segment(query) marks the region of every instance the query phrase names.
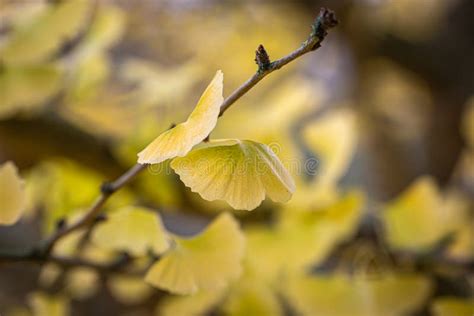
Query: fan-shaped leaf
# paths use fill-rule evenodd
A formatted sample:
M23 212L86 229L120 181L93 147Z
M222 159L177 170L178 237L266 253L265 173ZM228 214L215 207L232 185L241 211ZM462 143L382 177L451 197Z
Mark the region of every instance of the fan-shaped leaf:
M102 248L111 250L124 251L136 256L144 256L150 250L157 254L163 253L168 247L168 238L164 227L158 214L144 208L136 207L127 207L110 214L105 222L98 225L94 231L92 237L93 242Z
M142 151L138 155L138 162L142 164L148 163L153 164L159 163L168 159L185 155L196 145L206 138L216 125L221 105L223 101L223 73L218 70L215 76L202 95L196 107L186 121L163 133L158 137Z
M386 206L385 211L381 214L387 228L387 239L391 246L398 249L419 250L426 250L433 246L448 234L454 231L462 215L463 203L459 201L454 197L449 198L442 195L434 179L427 177L422 177L416 181L409 187L397 198Z
M145 278L146 281L155 286L179 294L191 294L201 290L209 290L221 288L240 275L241 269L241 261L244 250L244 237L239 228L237 221L228 213L224 213L211 223L208 228L198 236L188 239L176 237L176 243L175 248L170 250L150 268Z
M190 187L193 192L198 192L205 200L224 200L236 209L242 209L251 210L257 207L265 197L265 193L275 202L287 202L296 188L291 177L276 155L266 145L247 140L216 140L207 143L201 148L192 151L186 156L182 158L177 158L172 161L171 166L180 177L186 186Z

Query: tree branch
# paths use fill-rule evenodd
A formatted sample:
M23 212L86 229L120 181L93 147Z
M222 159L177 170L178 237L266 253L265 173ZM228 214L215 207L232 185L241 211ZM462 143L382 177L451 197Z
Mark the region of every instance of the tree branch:
M81 219L71 224L64 223L58 227L55 233L32 248L18 251L0 251L0 262L24 261L35 262L54 262L64 267L75 266L84 266L96 269L101 271L113 269L110 265L102 265L76 258L68 258L58 257L52 254L52 250L58 241L65 236L77 230L88 226L92 224L100 213L104 205L113 193L120 189L128 183L148 166L145 164L136 164L127 171L115 181L104 184L101 188L101 195L89 209ZM271 62L263 46L261 44L256 53L256 61L258 65L258 69L256 73L237 89L222 103L219 117L223 115L226 110L256 85L260 81L269 74L279 69L300 57L320 47L329 29L337 25L338 22L333 11L322 8L312 26L312 32L306 41L297 49L291 53L275 61Z

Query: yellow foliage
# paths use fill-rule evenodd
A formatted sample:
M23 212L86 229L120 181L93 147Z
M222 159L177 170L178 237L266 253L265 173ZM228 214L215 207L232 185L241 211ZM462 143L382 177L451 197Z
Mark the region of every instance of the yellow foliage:
M239 276L241 271L241 261L244 251L244 237L236 220L228 213L224 213L218 217L200 234L192 238L185 238L175 237L175 246L162 256L158 262L153 265L147 273L145 280L152 285L177 294L192 294L202 290L220 289Z
M104 223L100 223L94 230L92 236L92 241L100 247L108 250L125 251L135 256L145 256L150 251L158 255L166 251L169 245L168 236L158 213L152 211L141 207L126 207L110 213Z
M107 285L113 296L119 301L124 304L129 304L131 305L139 303L146 299L153 293L153 289L149 285L145 283L143 279L139 277L123 275L119 275L111 277L107 280Z
M294 190L294 183L291 177L277 157L268 146L247 140L213 140L194 150L184 157L175 159L171 162L171 166L180 177L183 182L193 191L199 193L205 200L224 200L235 209L251 210L257 207L267 194L274 202L285 202L289 200Z
M70 315L69 301L65 297L61 296L51 296L40 292L36 292L31 294L29 298L30 305L33 311L33 316L66 316Z
M55 95L60 89L62 77L62 71L57 65L51 64L38 65L11 67L7 67L0 71L0 119L6 118L18 112L29 112L36 110Z
M430 177L421 177L412 184L398 197L387 204L381 215L386 227L387 239L391 246L398 249L415 250L428 250L449 233L453 232L464 214L465 203L454 196L443 196L434 180Z
M223 73L219 70L213 79L202 95L198 103L186 122L182 123L163 133L138 154L138 162L143 164L145 163L156 164L171 158L185 155L196 145L206 138L216 125L221 105L223 101Z
M0 165L0 199L1 203L0 212L0 225L11 225L18 221L26 207L26 195L23 182L18 173L16 166L10 161Z
M89 0L69 0L56 4L52 4L45 6L41 13L36 15L29 23L25 23L15 30L12 35L0 49L1 61L8 65L30 64L43 61L57 50L63 42L71 39L80 32L86 22L91 8L91 4Z
M283 290L290 303L297 311L298 315L319 316L401 316L415 310L424 303L431 291L431 283L429 279L423 276L410 274L384 274L371 277L367 276L357 275L351 277L343 274L321 276L301 276L292 278L283 286Z

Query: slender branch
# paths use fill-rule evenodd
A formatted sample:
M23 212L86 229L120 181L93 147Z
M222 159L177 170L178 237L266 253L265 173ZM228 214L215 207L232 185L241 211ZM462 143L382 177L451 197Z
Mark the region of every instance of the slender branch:
M43 242L42 250L46 256L50 253L54 246L61 238L70 233L88 225L94 222L98 214L100 213L103 206L107 201L111 195L120 189L128 183L147 167L148 165L136 164L113 182L104 184L101 188L101 195L81 219L70 225L59 228L55 233Z
M29 249L17 251L0 251L0 262L24 261L37 262L41 262L52 261L65 267L74 266L87 266L101 271L113 269L110 265L102 265L76 258L68 258L58 257L51 253L54 247L59 240L70 233L93 224L100 213L102 208L113 193L120 189L128 183L148 166L145 164L137 164L132 167L116 180L112 182L104 184L101 188L101 194L98 198L81 219L71 224L63 223L58 228L50 237L42 241L34 247ZM258 65L257 72L225 99L221 106L219 117L223 115L226 110L256 85L260 81L269 74L279 69L300 57L319 48L329 29L337 25L337 21L334 12L328 9L322 8L312 26L312 32L306 41L297 49L291 53L275 61L271 62L263 46L260 45L256 53L256 61Z
M320 12L312 26L312 32L308 38L299 48L287 55L279 59L268 64L269 58L265 50L261 44L256 53L256 61L259 67L258 71L242 85L231 94L221 105L220 116L222 116L226 110L265 77L276 70L277 70L288 64L298 58L320 47L322 42L327 34L327 31L338 24L334 12L325 8L321 8Z

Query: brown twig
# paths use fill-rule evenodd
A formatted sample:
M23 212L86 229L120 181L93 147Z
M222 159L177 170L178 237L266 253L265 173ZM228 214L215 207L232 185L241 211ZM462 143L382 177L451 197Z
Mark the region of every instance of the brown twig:
M71 224L60 225L56 231L48 238L42 241L36 246L30 249L17 251L0 251L0 262L24 261L37 262L42 262L51 261L64 266L87 266L102 271L112 268L107 265L100 265L78 258L67 258L57 257L52 254L52 250L58 241L65 236L77 230L88 226L92 224L100 213L104 205L113 193L120 189L128 183L147 167L148 165L136 164L116 180L112 182L104 184L101 188L101 194L94 204L90 208L81 219ZM256 61L258 65L258 69L256 73L230 95L222 104L219 116L222 116L227 109L256 85L262 79L274 71L279 69L305 54L315 50L319 48L329 29L337 25L337 21L334 12L328 9L322 8L312 26L312 31L309 37L298 49L278 60L271 62L263 46L259 46L256 53Z
M279 69L305 54L315 50L320 47L322 42L327 34L327 31L338 24L338 22L333 11L325 8L321 8L320 12L312 26L312 32L306 41L297 49L291 53L275 61L269 63L269 58L263 46L261 44L256 52L256 61L259 67L256 73L230 95L221 105L220 116L236 101L239 99L257 84L262 79L274 71Z

